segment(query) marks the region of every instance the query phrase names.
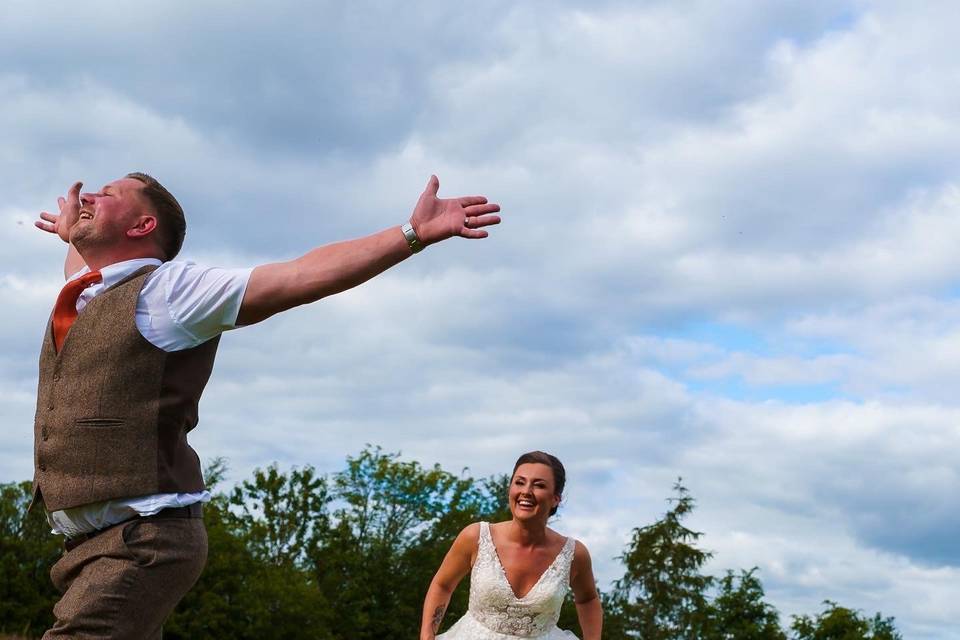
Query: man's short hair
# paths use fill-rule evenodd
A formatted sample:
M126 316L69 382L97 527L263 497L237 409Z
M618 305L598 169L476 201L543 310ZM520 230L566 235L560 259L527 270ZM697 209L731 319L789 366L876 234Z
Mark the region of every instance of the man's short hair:
M185 216L182 208L174 196L154 178L147 174L139 172L131 172L124 177L139 180L145 185L141 192L152 206L158 218L157 231L158 235L157 242L164 255L166 261L172 260L179 252L182 246L186 230Z

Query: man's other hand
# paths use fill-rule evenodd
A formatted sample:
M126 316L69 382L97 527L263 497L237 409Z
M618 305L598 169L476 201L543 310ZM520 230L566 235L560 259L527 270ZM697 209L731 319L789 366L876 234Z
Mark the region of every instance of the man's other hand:
M44 231L57 234L63 241L69 243L69 231L79 218L80 202L80 191L82 187L82 182L76 182L69 188L66 197L60 196L58 200L59 214L55 215L45 211L39 214L40 220L35 221L35 226Z
M489 233L481 227L499 224L501 220L499 216L493 214L500 211L500 205L488 202L485 196L468 196L442 199L437 197L439 186L439 179L434 174L429 180L425 189L419 198L410 220L415 232L424 246L438 242L454 236L474 239L485 238Z

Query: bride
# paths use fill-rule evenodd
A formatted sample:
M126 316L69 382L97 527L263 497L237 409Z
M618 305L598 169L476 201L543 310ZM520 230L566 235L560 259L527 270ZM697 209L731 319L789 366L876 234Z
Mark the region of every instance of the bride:
M515 464L508 495L512 520L493 524L482 522L469 525L456 538L432 581L425 598L420 640L511 640L515 638L534 638L542 640L576 640L575 634L556 627L562 603L569 588L573 590L578 618L586 640L599 640L601 636L602 612L587 548L579 542L563 536L547 527L547 520L557 511L565 481L565 471L559 460L550 454L537 451L522 455ZM468 612L445 633L436 635L454 589L469 571L471 575Z

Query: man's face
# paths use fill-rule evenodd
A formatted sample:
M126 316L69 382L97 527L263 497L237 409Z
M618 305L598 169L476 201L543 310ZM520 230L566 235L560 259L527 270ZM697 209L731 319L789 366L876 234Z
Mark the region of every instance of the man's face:
M80 195L81 204L79 218L70 231L70 241L78 248L108 245L123 242L127 236L126 231L133 226L138 218L143 212L143 197L140 192L144 186L142 182L132 178L124 178L109 183L95 193L84 193Z

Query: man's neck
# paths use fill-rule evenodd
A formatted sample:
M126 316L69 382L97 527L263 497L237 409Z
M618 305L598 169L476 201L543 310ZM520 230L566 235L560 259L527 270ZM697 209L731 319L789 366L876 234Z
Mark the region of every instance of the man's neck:
M82 253L80 255L84 262L91 271L100 270L107 266L130 260L139 259L150 259L163 260L155 251L124 251L118 252L114 252L98 253L90 255Z

